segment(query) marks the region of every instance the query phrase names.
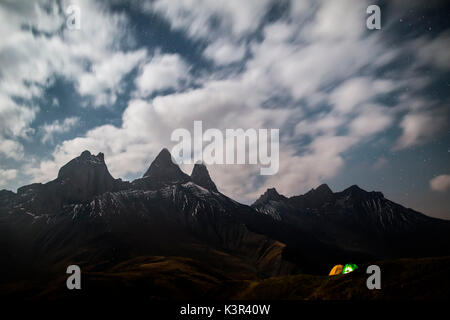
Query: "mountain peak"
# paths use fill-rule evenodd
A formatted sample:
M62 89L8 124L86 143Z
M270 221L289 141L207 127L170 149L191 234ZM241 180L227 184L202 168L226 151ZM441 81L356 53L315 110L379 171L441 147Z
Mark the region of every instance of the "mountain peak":
M171 154L167 148L163 148L156 157L154 161L168 162L169 161L174 163L173 159L172 158Z
M151 164L149 168L142 177L148 177L158 182L177 182L189 180L189 176L183 172L175 162L174 162L170 153L166 148L163 148Z
M332 191L327 184L322 184L314 189L314 188L302 195L296 196L291 197L290 199L293 204L298 207L307 208L314 208L322 206L324 204L333 200L335 194Z
M316 192L318 192L322 194L333 194L333 192L329 187L327 184L322 184L316 188L315 191Z
M281 196L278 192L275 187L271 188L268 188L265 193L267 195L271 198L277 198L277 199L281 197Z
M341 192L342 194L351 196L362 197L366 197L366 196L378 198L384 198L384 196L382 192L373 191L369 192L361 188L357 185L353 185L349 187Z
M353 185L349 187L342 191L342 193L351 195L352 194L361 194L366 193L368 192L362 189L357 185Z
M99 152L96 157L98 159L103 162L104 162L104 154L101 152Z
M257 205L265 203L269 201L282 201L288 199L284 196L279 194L277 190L274 188L268 188L265 193L258 198L254 203L253 205Z
M80 156L82 158L87 158L91 156L91 154L89 150L86 150L82 152Z
M57 186L62 189L61 193L64 194L64 199L68 201L83 201L89 199L94 195L101 194L108 191L113 190L116 184L115 180L111 175L105 163L103 153L99 153L96 155L91 154L90 151L86 150L81 153L81 155L73 159L60 168L57 179L49 183L53 189Z
M106 175L110 177L113 181L112 175L111 177L104 161L104 154L100 153L96 156L92 154L87 150L85 150L77 157L73 159L59 169L58 178L67 178L74 177L79 174L84 174L88 168L96 168L102 171L105 171Z
M212 180L210 176L206 166L202 163L196 163L191 174L191 178L193 182L200 186L212 191L217 192L218 192L217 188L215 184Z

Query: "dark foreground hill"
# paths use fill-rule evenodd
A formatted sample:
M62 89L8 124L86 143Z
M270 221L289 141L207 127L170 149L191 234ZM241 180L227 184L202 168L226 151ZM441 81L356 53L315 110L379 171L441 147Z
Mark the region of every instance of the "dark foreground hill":
M273 292L273 298L320 298L335 297L327 283L338 283L340 292L352 285L345 279L357 279L358 273L351 277L328 279L327 273L334 264L352 262L363 265L372 261L391 259L450 255L450 224L446 221L431 218L385 199L381 193L365 191L355 186L336 194L324 185L301 196L287 198L270 189L251 206L240 204L220 193L204 165L196 164L190 177L172 162L170 153L164 148L142 177L131 182L114 179L108 171L102 154L94 155L86 151L62 167L56 179L45 184L34 184L20 188L17 193L0 190L0 246L1 296L5 298L60 299L76 294L83 298L93 297L99 293L104 297L158 299L233 298L264 298L264 292ZM65 287L66 267L72 264L80 265L83 276L83 289L78 293L69 292ZM409 261L401 260L392 263L400 270L416 263L422 270L428 270L426 265L448 266L448 259ZM434 284L419 283L425 292L420 297L439 292Z
M69 301L73 303L80 301L90 302L95 301L108 302L114 301L138 303L142 302L176 300L188 301L235 300L377 300L447 300L450 296L450 257L407 259L400 259L389 261L374 261L382 270L381 290L368 290L366 285L367 275L365 271L368 264L363 264L355 271L349 274L336 276L300 274L277 276L264 279L254 278L249 274L244 273L236 277L232 276L228 269L209 266L192 259L179 257L138 257L101 271L88 270L83 272L82 291L70 291L65 288L66 277L62 276L44 283L40 280L31 283L24 281L8 287L9 293L6 299L23 299L24 293L34 301Z

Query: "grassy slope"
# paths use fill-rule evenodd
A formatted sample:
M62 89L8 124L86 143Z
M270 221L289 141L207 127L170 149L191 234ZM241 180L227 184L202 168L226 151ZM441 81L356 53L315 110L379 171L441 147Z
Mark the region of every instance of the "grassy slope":
M238 281L234 278L236 269L231 274L225 265L224 269L206 266L192 259L177 257L139 257L118 265L104 272L84 272L81 292L65 290L65 279L61 278L40 294L40 298L54 300L69 298L92 299L127 299L147 301L152 300L193 300L197 299L270 300L339 300L356 299L367 300L378 299L385 300L406 299L448 299L450 295L450 257L415 259L406 259L377 262L381 269L381 290L368 290L366 286L367 275L365 271L367 266L362 266L353 273L331 277L302 274L276 277L260 280L254 277L249 270L244 270Z
M448 299L450 295L450 257L441 258L405 259L390 261L385 261L374 263L381 267L381 290L367 290L366 281L369 276L366 272L366 266L362 266L351 274L330 277L326 276L297 275L272 278L256 282L250 282L246 289L233 297L239 299L294 299L345 300L352 299L371 300L375 299L388 300L403 299L407 300L414 299Z

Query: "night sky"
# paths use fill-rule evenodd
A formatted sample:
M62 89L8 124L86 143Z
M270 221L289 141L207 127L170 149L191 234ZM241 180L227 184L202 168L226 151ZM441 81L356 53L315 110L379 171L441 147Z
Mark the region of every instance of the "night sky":
M251 203L270 186L287 196L301 194L326 182L334 192L355 184L364 189L382 191L388 199L432 216L450 219L450 4L446 1L334 1L211 1L34 1L0 0L0 188L15 190L24 184L49 181L56 178L59 167L86 149L94 153L103 152L109 169L114 177L130 180L140 177L163 147L172 148L170 135L177 127L192 130L194 120L202 120L204 128L280 128L280 171L274 176L260 176L258 165L215 165L208 168L221 192L241 202ZM366 25L366 7L375 3L381 7L381 30L367 30ZM65 11L69 4L78 5L81 14L79 30L68 30ZM183 170L190 173L191 167L184 165Z

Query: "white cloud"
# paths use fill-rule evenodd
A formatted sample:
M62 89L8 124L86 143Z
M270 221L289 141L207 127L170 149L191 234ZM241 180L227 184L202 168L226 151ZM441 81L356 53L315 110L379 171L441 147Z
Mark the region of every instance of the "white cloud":
M389 109L380 107L373 105L366 106L364 111L359 114L356 118L352 120L349 126L350 130L350 134L353 136L364 137L372 136L382 131L390 126L393 121L393 117L389 113Z
M17 174L17 170L13 169L8 169L6 170L0 169L0 186L2 186L6 185L6 183L16 178Z
M156 11L163 14L170 22L173 28L177 29L186 30L191 37L198 38L213 38L220 34L227 34L237 38L256 30L261 20L268 8L269 0L252 0L242 1L238 0L220 1L212 1L204 0L198 1L186 0L159 0L154 2L146 4L144 9Z
M0 153L8 158L12 158L13 159L18 160L22 159L24 154L24 150L23 146L19 143L15 141L8 139L0 139Z
M144 5L144 10L160 13L170 22L172 28L185 31L191 38L205 40L210 43L204 51L205 57L213 60L219 65L224 65L239 61L245 56L246 50L245 46L239 41L257 30L269 8L271 0L252 0L242 1L238 0L220 1L214 1L202 0L198 1L172 0L159 0Z
M445 175L440 175L430 180L430 186L433 191L444 192L450 190L450 175L447 175L443 174Z
M44 143L49 142L53 143L53 138L55 134L58 134L67 132L79 124L80 118L78 117L70 117L65 119L63 120L65 121L60 121L56 120L50 124L46 124L41 127L41 129L43 132L42 142Z
M333 103L337 111L345 113L350 112L363 103L371 100L379 94L384 93L388 93L396 88L392 82L393 81L372 79L367 77L355 77L357 78L352 78L346 81L334 90L330 96L330 102Z
M110 105L115 102L117 93L121 91L120 83L124 75L128 74L133 69L146 57L146 50L144 49L128 52L121 52L115 53L105 59L94 64L91 71L83 73L78 79L78 90L80 94L92 97L94 101L94 106Z
M147 63L141 67L140 73L136 80L136 88L137 86L139 96L147 96L156 91L170 89L178 89L182 84L182 82L188 80L189 76L189 68L179 54L160 54L158 53Z
M100 8L96 7L93 2L83 1L76 2L80 7L83 14L83 23L80 31L70 31L64 28L62 32L56 32L65 22L65 17L55 8L57 4L50 5L54 10L44 11L44 2L29 3L21 1L17 3L16 7L12 6L0 7L1 29L5 28L9 31L2 36L4 40L0 46L0 57L2 65L2 75L0 81L0 90L6 94L27 98L40 95L43 87L50 81L53 74L59 74L75 80L82 72L86 62L97 61L106 55L113 40L117 40L118 34L114 30L114 15L109 21L103 14ZM29 28L33 28L40 32L44 31L50 33L46 36L32 32ZM93 23L105 22L104 28L94 27ZM61 8L65 8L66 3L63 3ZM106 31L107 37L101 33ZM23 24L29 27L23 29ZM44 30L38 28L44 26Z
M115 92L122 77L134 68L139 61L145 58L146 53L142 50L134 52L121 52L117 46L125 37L127 19L121 14L113 14L98 2L88 1L70 1L80 7L82 15L81 29L76 31L65 29L59 30L65 23L65 17L58 9L58 5L54 3L50 5L50 10L44 10L44 2L21 2L0 6L0 27L2 39L0 46L0 63L2 67L2 72L0 78L0 98L3 112L7 109L9 113L22 114L19 121L9 121L9 125L1 127L10 130L12 135L22 135L34 118L34 114L37 110L15 104L7 100L14 96L25 99L40 96L47 85L53 81L54 75L59 74L75 82L81 94L90 96L104 93L110 91ZM63 1L61 8L65 9L69 1ZM90 64L95 68L90 71L85 68ZM47 37L38 33L47 31ZM31 28L36 29L37 33L32 33Z
M213 60L217 65L226 65L232 63L237 62L243 59L246 53L246 48L244 44L236 45L234 43L222 40L218 40L209 45L205 50L204 55L209 58Z
M442 69L450 69L450 30L440 34L436 38L430 39L424 37L419 39L415 41L413 47L415 51L419 58L419 65L428 64L434 65L436 67Z
M396 142L394 149L398 150L410 147L414 145L421 144L426 142L437 134L441 132L444 128L448 127L447 117L445 112L418 111L420 112L415 111L406 115L401 121L400 126L403 130L402 134Z
M267 26L265 31L266 37L261 43L252 42L251 52L255 57L248 62L249 67L264 70L265 76L269 76L274 82L289 91L295 99L305 98L309 101L316 101L315 97L322 95L321 99L325 100L323 89L343 82L357 76L358 72L364 68L370 69L388 54L379 43L378 34L370 37L361 39L350 39L346 41L337 41L326 39L310 39L310 34L299 33L293 41L287 41L270 34L276 32L271 28ZM294 24L290 26L293 34L298 27ZM364 96L363 92L358 92L358 96Z
M339 1L320 1L321 5L316 13L314 22L309 25L309 28L304 32L308 32L312 38L323 38L331 40L344 41L348 41L359 37L363 34L365 26L367 5L365 1L341 0Z
M91 99L94 106L112 104L121 89L121 79L146 58L146 50L123 51L121 47L131 43L133 38L127 32L127 19L124 14L111 12L105 3L81 0L58 2L40 1L33 2L25 1L10 1L0 3L0 63L2 67L0 75L0 136L1 154L16 159L22 158L24 150L19 139L31 139L34 132L31 126L40 108L32 104L32 99L42 97L45 89L53 82L56 74L73 81L80 94ZM68 4L75 4L81 8L81 30L70 30L64 28L66 20L64 12ZM62 130L57 126L46 126L49 131L44 137L45 141L51 137L51 130ZM54 105L58 105L58 101L54 100Z
M30 107L15 103L12 99L5 95L0 92L0 137L27 137L33 131L28 125L34 120L36 112L36 108Z
M302 120L296 125L295 130L295 135L300 137L306 135L310 136L314 136L326 134L336 134L336 131L347 121L347 117L346 117L341 114L331 112L329 113L322 113L315 117L310 118Z
M276 187L278 191L286 195L292 195L299 194L319 185L334 177L343 166L344 162L342 154L347 151L358 142L355 138L343 136L322 136L316 137L312 143L307 147L303 154L299 155L295 155L295 151L293 148L285 149L280 154L280 167L279 174L268 177L267 181L256 190L256 192L246 199L248 201L255 198L269 187L272 186Z

